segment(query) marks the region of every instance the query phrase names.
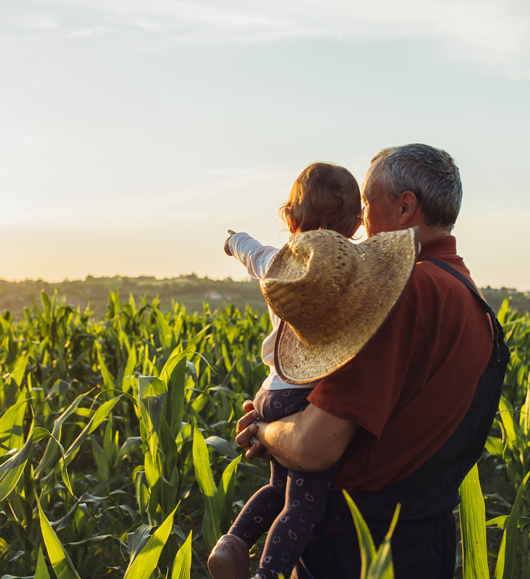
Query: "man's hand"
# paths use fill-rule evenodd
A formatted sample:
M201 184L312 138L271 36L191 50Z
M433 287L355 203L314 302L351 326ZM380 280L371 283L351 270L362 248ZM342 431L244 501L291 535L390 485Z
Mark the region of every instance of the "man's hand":
M248 401L244 405L244 410L248 413L238 421L236 443L247 450L247 459L261 457L264 449L284 466L288 469L311 472L317 472L326 470L339 460L357 429L356 422L340 418L326 412L311 404L303 411L270 423L260 421L253 422L257 419L252 402ZM259 439L250 447L250 440L254 436Z
M229 256L232 256L232 254L229 247L229 244L232 237L236 232L234 231L229 229L228 232L229 236L226 240L224 244L224 249L225 253Z
M260 427L264 427L266 423L259 421L259 415L254 409L254 405L252 401L248 400L243 403L243 408L247 414L238 421L236 429L236 436L235 440L236 444L246 450L246 456L248 460L252 460L256 458L264 458L270 456L265 447L257 438L259 433ZM253 442L250 441L253 437L257 439Z

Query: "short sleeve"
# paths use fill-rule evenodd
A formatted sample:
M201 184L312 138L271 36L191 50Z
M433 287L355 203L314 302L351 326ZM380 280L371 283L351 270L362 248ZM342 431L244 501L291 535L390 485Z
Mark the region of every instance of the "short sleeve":
M387 319L368 343L356 357L336 372L320 381L308 398L311 403L323 410L335 416L353 421L379 439L388 420L396 408L406 379L411 377L410 364L415 352L411 346L418 342L417 336L421 329L419 316L402 298ZM424 340L420 340L424 347L428 347Z

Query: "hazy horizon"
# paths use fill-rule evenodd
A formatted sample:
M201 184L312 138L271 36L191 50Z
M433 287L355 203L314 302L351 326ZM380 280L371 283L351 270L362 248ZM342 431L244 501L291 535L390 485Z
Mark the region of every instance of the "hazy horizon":
M247 274L240 277L226 276L222 278L217 277L213 277L207 274L200 275L193 271L167 276L160 276L145 274L141 274L133 276L120 274L95 276L90 273L83 277L75 278L67 278L67 277L56 279L33 278L13 279L6 279L0 275L0 281L11 283L25 283L23 282L34 283L40 281L50 285L74 282L87 282L89 277L96 280L120 278L127 279L137 279L141 278L152 279L156 281L161 281L175 279L192 275L196 275L198 279L208 279L215 282L222 282L231 280L237 282L242 282L257 281ZM514 290L521 293L529 294L530 290L526 290L510 286L491 286L490 284L482 285L478 286L484 288Z

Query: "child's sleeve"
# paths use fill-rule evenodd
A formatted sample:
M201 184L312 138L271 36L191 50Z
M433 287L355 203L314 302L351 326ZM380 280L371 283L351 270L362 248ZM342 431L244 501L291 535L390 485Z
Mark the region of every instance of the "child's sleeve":
M230 239L229 244L229 248L233 256L237 258L246 268L248 272L252 277L260 279L264 276L274 256L278 253L278 249L270 246L264 246L246 233L241 232L233 235Z

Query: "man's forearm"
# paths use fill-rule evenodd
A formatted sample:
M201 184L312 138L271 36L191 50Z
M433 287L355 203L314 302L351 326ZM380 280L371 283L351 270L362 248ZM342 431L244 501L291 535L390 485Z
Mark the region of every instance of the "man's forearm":
M296 428L297 421L296 419L297 415L294 415L275 422L265 424L259 431L258 437L265 446L278 462L287 468L300 471L306 470L310 470L303 456L303 445L299 439L298 432Z
M338 418L310 404L308 408L304 411L271 423L260 423L258 431L256 435L273 456L283 465L294 470L317 472L326 470L339 460L354 434L357 427L356 423L348 420Z

